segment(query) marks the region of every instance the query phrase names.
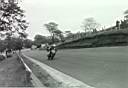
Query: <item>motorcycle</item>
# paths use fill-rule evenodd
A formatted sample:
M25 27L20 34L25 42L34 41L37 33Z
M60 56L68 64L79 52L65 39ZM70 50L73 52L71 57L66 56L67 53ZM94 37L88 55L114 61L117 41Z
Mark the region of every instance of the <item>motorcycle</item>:
M53 49L49 51L48 56L48 60L53 60L56 54L57 50L55 49Z

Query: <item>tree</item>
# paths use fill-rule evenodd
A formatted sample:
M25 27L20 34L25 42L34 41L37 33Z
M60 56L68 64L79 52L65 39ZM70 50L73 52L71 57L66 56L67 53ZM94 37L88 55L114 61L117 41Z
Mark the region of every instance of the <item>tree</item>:
M47 38L44 36L38 34L38 36L37 34L34 38L34 44L38 46L39 45L46 43L47 43Z
M59 25L54 22L49 22L48 24L44 24L47 29L51 34L52 35L53 34L56 29L57 31L57 26Z
M12 39L13 47L14 50L19 50L19 52L22 48L23 50L23 40L19 38L14 38Z
M62 43L64 40L64 36L62 31L60 30L55 30L54 32L56 39L57 37L60 41L61 40Z
M123 28L128 28L128 11L127 9L124 13L124 19L125 20L121 21L120 28L125 29Z
M19 33L19 38L25 39L26 37L27 39L28 34L24 32L19 32L18 35Z
M92 32L96 30L96 29L100 27L100 24L95 21L94 18L86 18L84 21L82 26L84 31L87 32Z
M1 53L4 52L5 48L6 50L6 45L4 40L0 40L0 51Z
M25 19L24 10L23 10L18 6L18 2L15 1L17 0L0 0L0 14L1 12L0 17L0 31L10 31L12 35L13 34L15 33L18 32L16 33L25 32L26 28L27 30L28 24L28 23Z
M128 19L128 8L124 13L125 16L123 17L126 19Z
M21 50L23 47L23 40L21 38L17 37L11 37L7 38L3 41L5 41L6 48L8 49L17 50Z
M65 31L65 40L68 40L72 39L73 33L70 31Z
M25 30L27 29L28 25L28 23L25 18L24 12L25 11L21 9L18 3L20 2L17 0L0 0L0 32L5 32L6 40L5 38L6 48L11 49L18 49L18 50L22 49L23 45L22 37L23 38L27 37L26 36ZM19 34L19 38L13 38L12 36L16 34Z
M58 28L58 24L57 24L54 22L49 22L48 24L44 24L44 25L51 35L52 39L52 42L55 43L55 36L60 36L61 32L62 33Z
M26 39L22 42L24 43L24 47L27 48L31 48L33 44L33 41L29 39Z
M121 29L123 29L128 28L128 11L127 9L124 13L124 19L122 20L121 21L119 25Z
M70 31L65 31L66 36L67 36L74 34Z

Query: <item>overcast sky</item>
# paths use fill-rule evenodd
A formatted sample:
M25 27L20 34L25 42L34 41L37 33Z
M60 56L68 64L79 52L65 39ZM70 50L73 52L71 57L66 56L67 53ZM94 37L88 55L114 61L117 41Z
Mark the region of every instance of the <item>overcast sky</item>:
M106 26L107 27L112 25L115 21L123 16L123 12L127 9L128 9L128 0L24 0L22 1L23 5L22 4L23 8L26 12L26 16L30 23L30 27L28 28L27 32L29 32L29 38L31 38L31 39L37 34L48 35L48 32L43 25L46 23L50 22L52 21L57 23L58 25L59 23L59 29L63 31L70 30L74 32L82 30L80 26L81 26L84 19L90 17L94 17L96 21L100 23L102 26Z

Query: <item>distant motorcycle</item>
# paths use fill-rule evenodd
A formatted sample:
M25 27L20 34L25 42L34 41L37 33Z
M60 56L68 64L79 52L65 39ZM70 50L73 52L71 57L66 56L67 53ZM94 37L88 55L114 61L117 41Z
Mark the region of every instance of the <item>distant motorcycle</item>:
M48 60L53 60L56 54L57 50L54 48L50 50L49 51L48 56Z

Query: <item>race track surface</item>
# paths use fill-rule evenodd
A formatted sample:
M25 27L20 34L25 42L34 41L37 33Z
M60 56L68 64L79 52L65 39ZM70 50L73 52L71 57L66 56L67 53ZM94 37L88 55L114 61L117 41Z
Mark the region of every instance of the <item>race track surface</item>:
M23 52L24 54L42 62L60 71L77 79L91 86L93 86L97 88L128 88L128 47L104 47L100 48L94 48L76 49L71 49L59 50L56 55L55 60L51 61L48 61L46 56L47 54L47 52L46 51L34 50L30 51L30 50L25 51L25 49Z

